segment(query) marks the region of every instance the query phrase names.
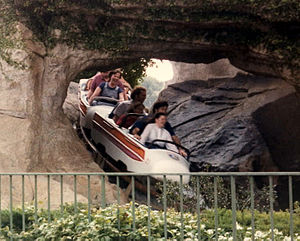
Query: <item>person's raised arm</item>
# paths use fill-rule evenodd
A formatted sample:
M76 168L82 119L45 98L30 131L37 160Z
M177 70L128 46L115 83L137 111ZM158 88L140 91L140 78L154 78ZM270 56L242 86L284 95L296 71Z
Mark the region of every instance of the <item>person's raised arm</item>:
M181 145L181 143L179 137L175 135L172 136L172 141L179 145ZM185 157L187 157L187 154L185 150L179 147L178 149L180 154Z
M87 96L88 100L93 94L93 92L91 88L88 92Z
M101 91L102 91L100 87L97 87L92 95L89 99L89 102L90 106L95 97L100 95Z
M124 100L124 92L120 92L119 95L119 102L125 101Z
M167 149L174 151L178 153L179 151L179 149L174 144L168 143L166 145ZM166 134L168 134L167 137L168 142L169 141L173 141L177 144L173 139L169 133Z

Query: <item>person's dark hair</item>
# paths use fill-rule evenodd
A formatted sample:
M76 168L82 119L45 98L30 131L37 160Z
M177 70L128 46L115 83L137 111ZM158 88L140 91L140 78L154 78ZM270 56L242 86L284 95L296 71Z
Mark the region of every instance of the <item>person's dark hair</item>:
M135 87L130 96L132 97L130 98L134 100L138 95L141 95L139 94L143 91L147 91L145 90L147 89L141 86L137 86L139 87Z
M156 113L154 117L154 120L158 119L162 116L168 117L167 116L167 114L159 112L160 113Z
M168 107L168 105L167 101L157 101L159 102L155 102L153 106L153 113L156 113L157 110L162 107Z
M115 71L111 71L111 73L110 71L108 75L109 79L111 79L112 75L116 74L116 72Z
M122 76L122 72L119 70L114 70L115 74L119 73L120 75L120 79Z

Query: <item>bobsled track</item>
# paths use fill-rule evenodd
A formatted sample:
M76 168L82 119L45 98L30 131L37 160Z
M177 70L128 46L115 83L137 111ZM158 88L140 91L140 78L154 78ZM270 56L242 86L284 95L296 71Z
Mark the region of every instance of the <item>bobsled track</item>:
M76 131L79 137L84 143L87 149L91 154L95 162L102 168L104 172L123 172L115 166L115 161L106 154L96 148L95 146L89 139L86 135L82 127L80 127L79 123L74 123L73 127ZM136 177L135 180L134 185L136 189L135 192L135 199L141 203L146 203L147 195L146 197L147 191L147 182L146 177ZM129 196L131 193L132 185L132 177L130 174L127 176L120 176L120 180L116 180L115 176L108 176L109 181L112 183L117 184L122 188L126 188ZM151 201L153 203L153 207L161 208L159 204L156 201L156 197L158 194L155 188L155 185L158 181L151 177L151 182L152 186L150 187Z

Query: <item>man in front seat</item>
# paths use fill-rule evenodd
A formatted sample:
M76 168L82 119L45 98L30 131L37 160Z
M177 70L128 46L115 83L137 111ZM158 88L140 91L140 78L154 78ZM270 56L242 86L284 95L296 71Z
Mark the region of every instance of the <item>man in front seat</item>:
M156 113L167 113L168 105L169 104L165 101L157 101L153 106L153 108L152 113L138 121L134 124L130 130L130 133L136 137L137 139L141 139L141 135L148 124L154 121L153 119ZM181 143L179 138L175 133L170 123L167 121L164 128L170 133L173 142L180 145ZM187 153L181 148L179 148L179 153L184 156L187 156Z
M118 78L114 76L114 72L111 72L109 75L109 82L104 82L99 85L95 90L93 94L89 99L89 104L91 105L93 101L96 96L100 96L107 97L119 100L120 102L123 101L124 101L123 89L118 86L119 80Z

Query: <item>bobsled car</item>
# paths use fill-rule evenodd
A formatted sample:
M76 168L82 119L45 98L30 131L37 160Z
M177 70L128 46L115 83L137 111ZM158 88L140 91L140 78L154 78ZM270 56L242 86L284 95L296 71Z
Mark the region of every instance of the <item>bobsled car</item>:
M118 125L108 116L118 102L117 100L105 97L97 97L92 105L88 104L87 93L85 90L87 79L81 79L79 85L79 98L80 120L80 127L86 140L93 148L101 153L106 153L114 162L109 164L115 166L114 170L119 171L125 171L139 173L189 173L189 164L188 159L173 151L165 149L152 149L145 146L140 141L130 134L128 129ZM166 175L168 180L179 181L179 176ZM183 175L183 183L189 183L189 175ZM184 149L188 153L190 152L185 148L172 142L173 144ZM154 140L152 144L155 145L155 142L162 142L162 140ZM161 177L151 176L156 179L161 179Z

